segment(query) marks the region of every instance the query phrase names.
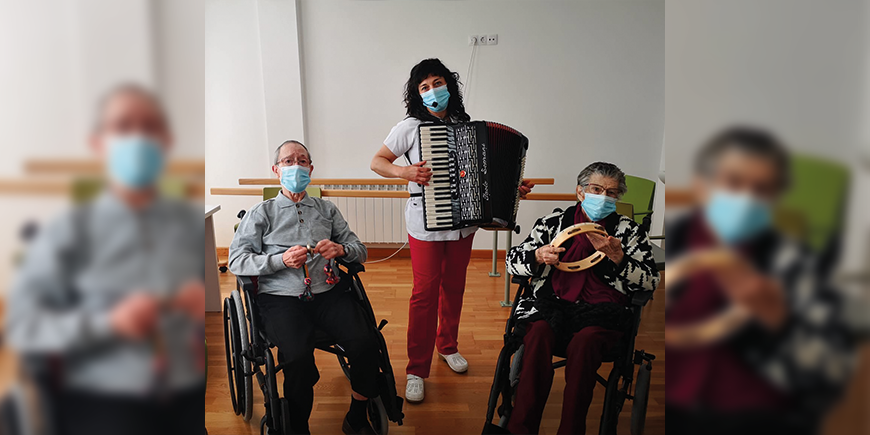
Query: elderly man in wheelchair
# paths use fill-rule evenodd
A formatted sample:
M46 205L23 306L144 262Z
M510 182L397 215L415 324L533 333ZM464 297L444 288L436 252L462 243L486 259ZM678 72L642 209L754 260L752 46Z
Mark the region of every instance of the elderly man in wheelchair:
M341 428L346 433L375 433L367 420L367 400L378 396L379 360L379 346L366 319L345 283L341 283L333 267L337 258L349 262L364 262L367 254L366 248L352 231L336 207L332 203L308 196L306 190L313 167L308 149L297 141L287 141L277 148L272 169L281 182L282 190L276 197L256 205L243 217L231 245L228 264L231 271L238 276L258 276L256 303L266 336L278 347L278 359L284 373L284 396L289 405L289 415L283 433L309 433L308 421L313 405L313 387L320 378L313 355L315 329L326 332L344 351L350 364L350 378L353 391L350 408Z
M513 334L524 346L518 384L513 392L514 402L508 421L501 422L513 434L537 433L554 376L553 355L565 356L566 382L559 434L585 434L586 418L598 376L597 371L604 360L619 344L628 341L632 357L623 358L630 368L634 358L633 341L640 312L629 309L634 292L648 296L658 285L659 276L648 239L643 229L630 218L615 213L615 203L627 190L624 173L613 164L596 161L580 172L576 190L580 204L539 218L527 239L510 250L507 259L508 273L530 278L528 290L518 301L512 320L515 326ZM615 365L611 382L615 391L620 372ZM559 234L571 227L578 229L564 237ZM609 406L605 403L605 415Z

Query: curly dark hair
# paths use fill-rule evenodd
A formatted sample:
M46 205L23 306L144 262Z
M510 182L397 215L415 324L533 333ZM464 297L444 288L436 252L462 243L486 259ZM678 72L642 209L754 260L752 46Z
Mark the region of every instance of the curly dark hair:
M430 113L424 104L418 88L421 82L431 76L439 76L445 79L447 88L450 94L450 98L448 103L446 120L453 122L467 122L472 119L466 112L460 88L459 74L451 71L437 58L430 58L422 61L413 67L410 73L410 77L405 86L404 99L407 115L424 121L443 121Z

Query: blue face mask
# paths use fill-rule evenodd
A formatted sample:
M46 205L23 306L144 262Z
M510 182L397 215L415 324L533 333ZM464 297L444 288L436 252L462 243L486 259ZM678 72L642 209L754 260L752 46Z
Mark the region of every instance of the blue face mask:
M423 100L424 105L433 112L441 112L447 109L450 95L446 85L443 85L420 94Z
M722 243L730 245L747 240L771 226L772 216L770 205L748 194L741 194L720 190L714 192L710 200L705 206L704 213L707 222Z
M130 136L118 136L108 140L108 149L107 169L111 178L128 188L137 189L145 188L154 185L162 172L164 165L164 153L159 143L145 136L132 135Z
M281 168L281 185L293 193L302 193L310 183L310 168L303 167L298 165L291 166L286 166Z
M585 197L581 204L582 207L588 217L593 221L597 222L605 218L616 211L616 199L608 196L588 193L585 193Z

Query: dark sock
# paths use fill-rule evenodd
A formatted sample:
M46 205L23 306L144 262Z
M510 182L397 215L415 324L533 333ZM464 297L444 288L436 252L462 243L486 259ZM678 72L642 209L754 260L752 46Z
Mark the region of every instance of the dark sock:
M346 417L350 425L354 430L358 430L367 423L367 410L368 400L357 400L352 397L351 405Z

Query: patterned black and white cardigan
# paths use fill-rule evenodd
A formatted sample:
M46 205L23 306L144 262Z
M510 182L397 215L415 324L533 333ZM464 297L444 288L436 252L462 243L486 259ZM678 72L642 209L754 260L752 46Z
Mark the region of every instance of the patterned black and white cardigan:
M660 279L647 235L635 221L627 217L614 213L602 222L608 234L620 240L624 253L623 261L618 265L606 258L591 269L595 273L606 283L618 291L626 295L638 291L654 291ZM528 237L520 244L511 248L506 259L507 272L513 275L531 277L530 284L535 296L556 269L548 265L537 265L534 252L539 248L548 244L563 230L573 225L577 204L564 211L557 209L552 213L537 220ZM526 296L517 301L516 315L518 319L525 319L536 312L534 296ZM568 248L570 240L561 246Z
M848 322L845 311L847 302L844 294L830 284L823 259L796 242L772 231L768 231L756 238L748 250L747 258L759 271L777 279L782 284L789 309L787 324L774 334L756 323L750 324L726 343L735 351L764 379L791 398L795 406L793 410L809 421L820 419L825 411L840 397L854 370L856 362L857 331ZM689 230L692 219L699 219L696 213L674 220L667 228L667 259L677 258L689 251ZM677 294L685 290L683 282L670 291Z

